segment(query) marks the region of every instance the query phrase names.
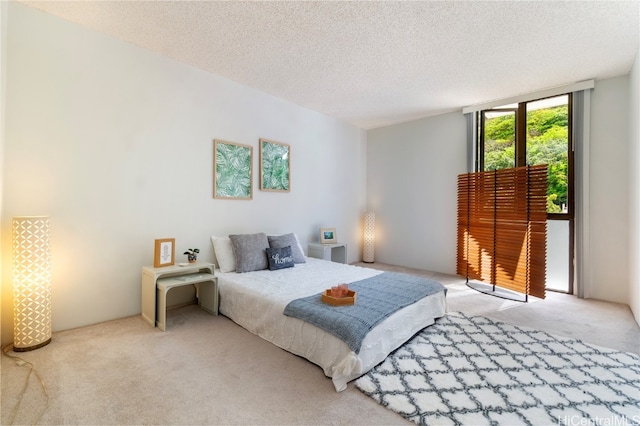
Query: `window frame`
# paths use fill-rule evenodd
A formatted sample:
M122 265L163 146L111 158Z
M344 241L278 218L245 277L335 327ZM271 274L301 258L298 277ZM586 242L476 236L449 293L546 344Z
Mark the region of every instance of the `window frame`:
M484 171L485 143L485 112L511 112L515 111L515 150L514 167L526 166L527 122L527 104L536 102L541 100L554 98L563 96L567 96L568 110L568 122L567 173L567 213L547 213L547 219L554 220L573 220L575 211L574 182L574 154L575 150L573 138L573 92L559 94L518 102L516 107L510 107L512 104L476 111L476 118L477 122L476 131L476 156L474 163L475 171Z

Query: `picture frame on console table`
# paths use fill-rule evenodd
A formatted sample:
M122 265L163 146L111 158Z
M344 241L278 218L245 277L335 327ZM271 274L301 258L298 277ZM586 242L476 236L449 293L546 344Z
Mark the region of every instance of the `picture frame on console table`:
M321 244L333 244L337 243L337 238L336 229L334 228L321 228L320 233L320 240Z
M154 258L154 267L161 267L174 265L175 259L175 238L167 238L163 239L155 239Z
M259 141L260 147L259 156L260 154L260 189L264 191L281 192L290 192L290 145L266 139L261 138Z
M252 200L252 158L253 148L252 146L219 140L214 140L214 155L213 194L214 198L244 200Z

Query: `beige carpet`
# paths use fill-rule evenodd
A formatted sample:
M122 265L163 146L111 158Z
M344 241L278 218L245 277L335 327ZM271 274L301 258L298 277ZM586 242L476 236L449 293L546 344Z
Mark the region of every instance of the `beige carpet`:
M346 391L338 394L320 368L247 332L223 316L213 317L193 305L169 311L167 333L151 328L138 316L54 334L52 343L46 347L19 355L34 365L45 383L49 396L49 405L37 378L32 374L19 406L17 406L30 369L2 356L1 410L0 423L5 424L33 424L41 413L38 424L353 424L410 424L406 420L362 394L351 383ZM623 351L640 353L640 330L627 306L578 298L551 292L545 301L513 302L482 294L468 288L459 277L434 274L377 264L367 265L383 269L418 273L438 279L448 287L448 306L450 311L459 311L469 315L482 315L504 322L535 328Z

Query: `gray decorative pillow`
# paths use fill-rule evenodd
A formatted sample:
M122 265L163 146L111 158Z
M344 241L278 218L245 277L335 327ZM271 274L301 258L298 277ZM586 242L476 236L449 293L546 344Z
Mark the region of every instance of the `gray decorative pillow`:
M276 270L293 267L295 266L293 258L291 254L292 251L290 246L280 248L267 248L266 251L270 270Z
M274 236L268 236L268 240L270 248L281 248L289 246L291 247L291 254L293 257L294 263L305 263L306 261L304 254L294 233L289 234L280 235Z
M240 273L266 269L268 268L266 250L270 246L266 234L261 233L255 234L247 234L229 235L233 249L236 266L236 272Z

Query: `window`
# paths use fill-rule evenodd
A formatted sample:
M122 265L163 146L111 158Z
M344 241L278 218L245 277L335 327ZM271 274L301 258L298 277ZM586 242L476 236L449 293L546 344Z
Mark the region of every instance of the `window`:
M572 152L570 142L570 121L571 93L555 97L503 106L479 112L478 143L476 171L488 171L530 165L548 164L547 214L551 217L560 219L571 211Z
M516 117L517 109L497 109L493 110L482 111L483 117L482 123L484 131L482 133L484 146L482 159L484 166L480 171L490 171L516 167Z

